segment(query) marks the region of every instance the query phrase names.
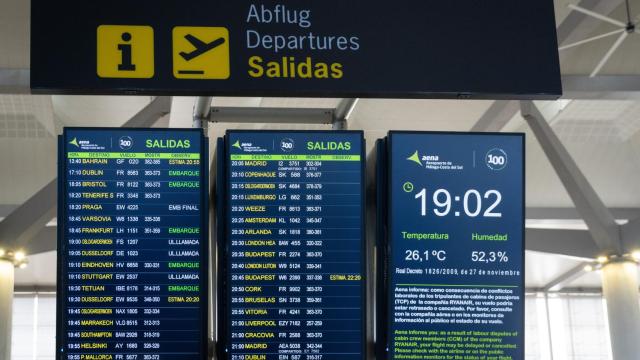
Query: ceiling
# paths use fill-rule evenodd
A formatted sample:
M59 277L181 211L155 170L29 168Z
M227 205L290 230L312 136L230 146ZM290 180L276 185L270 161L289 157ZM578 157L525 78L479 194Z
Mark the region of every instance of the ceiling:
M56 136L64 126L120 126L153 100L146 96L44 96L0 94L0 169L0 208L11 209L24 202L56 176ZM640 130L640 96L621 99L562 100L561 109L549 122L606 206L611 207L640 209ZM465 100L414 100L360 99L348 121L349 129L364 131L370 152L376 139L384 136L390 130L432 130L469 131L492 105L493 101ZM526 197L527 207L574 208L572 202L537 140L519 113L514 113L502 130L526 133L527 160ZM0 69L29 69L29 0L0 0ZM583 259L527 251L526 257L526 285L530 288L542 288L564 273L583 263ZM562 75L589 75L616 38L610 37L560 52ZM271 98L241 98L219 97L213 100L213 106L257 107L335 108L341 99ZM17 271L16 282L19 286L55 286L55 252L29 256L30 264L27 269ZM640 33L630 36L602 70L605 75L640 75ZM557 24L575 20L576 15L568 9L567 4L590 2L616 19L625 20L624 9L620 0L555 0ZM169 127L191 127L195 97L173 97L171 114L164 120ZM210 124L209 138L220 136L227 128L315 129L330 129L327 125L219 124ZM587 19L569 33L566 42L576 41L616 29L612 25ZM573 287L599 288L601 283L598 272L592 272L578 278L566 286ZM640 14L640 0L630 0L632 12ZM539 102L541 108L559 105Z
M563 74L589 74L613 44L617 36L611 36L586 44L569 49L561 51L561 69ZM640 52L640 32L630 35L615 54L611 58L601 71L602 75L636 74L640 73L640 63L637 59ZM593 28L589 28L589 33L577 35L581 37L568 39L567 43L582 40L592 36L603 34L618 29L616 26L602 21L595 20L590 23ZM611 18L627 23L627 17L624 2L619 0L607 0L602 3L611 3L603 7L609 9L614 8L609 14ZM630 0L631 18L640 21L640 0ZM580 1L556 1L556 6L559 2L576 4Z

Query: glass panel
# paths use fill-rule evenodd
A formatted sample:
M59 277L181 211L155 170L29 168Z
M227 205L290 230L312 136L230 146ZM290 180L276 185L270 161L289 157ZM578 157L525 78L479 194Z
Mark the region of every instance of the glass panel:
M38 309L37 313L38 319L37 338L37 342L36 346L37 350L37 360L54 359L55 355L55 338L56 304L56 300L55 295L47 295L38 295Z
M33 352L34 348L33 344L34 336L34 295L16 295L14 298L12 320L12 360L33 360Z

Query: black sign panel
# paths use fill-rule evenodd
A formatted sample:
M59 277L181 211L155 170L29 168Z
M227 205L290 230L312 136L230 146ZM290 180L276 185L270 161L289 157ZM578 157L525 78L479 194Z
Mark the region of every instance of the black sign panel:
M387 157L380 155L381 165L386 168L387 176L380 172L380 184L387 189L381 192L386 207L377 214L388 227L377 229L387 241L379 243L385 267L379 276L386 292L380 299L380 343L378 350L382 358L391 359L524 359L524 136L520 134L390 132L387 141ZM383 143L379 143L378 150L384 150Z
M362 132L305 132L229 131L226 137L226 236L222 245L225 252L223 323L221 357L233 360L294 360L347 359L360 360L365 358L365 281L363 157L364 142Z
M508 0L398 1L366 0L294 1L202 0L189 2L148 0L95 2L83 0L32 0L31 87L34 92L45 93L169 94L204 95L429 98L558 98L561 90L553 4L552 0Z
M101 359L122 360L202 360L207 359L208 342L207 329L208 270L207 143L201 130L98 129L66 128L60 140L59 196L57 360Z

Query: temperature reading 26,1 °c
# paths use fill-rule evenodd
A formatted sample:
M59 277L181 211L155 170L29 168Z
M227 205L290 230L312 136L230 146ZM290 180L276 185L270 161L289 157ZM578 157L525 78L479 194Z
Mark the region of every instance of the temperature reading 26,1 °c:
M436 216L443 217L449 215L453 211L453 216L460 216L463 214L469 217L475 217L480 216L490 218L501 218L502 214L498 208L502 200L501 192L493 189L485 191L482 195L479 190L471 189L467 190L462 197L456 195L452 197L451 193L445 189L436 189L431 197L434 207L432 211ZM420 202L420 206L421 216L427 216L428 210L428 203L427 189L424 188L414 195ZM456 210L456 206L460 204L462 202L462 211ZM489 204L483 209L483 199L486 200L485 205Z
M440 261L446 261L446 250L426 250L422 252L418 250L405 250L405 260L410 261L429 261L430 259Z

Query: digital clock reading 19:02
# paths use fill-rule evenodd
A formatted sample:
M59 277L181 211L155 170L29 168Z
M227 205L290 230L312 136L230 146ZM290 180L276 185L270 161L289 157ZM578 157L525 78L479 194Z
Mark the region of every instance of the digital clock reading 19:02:
M472 218L480 216L498 218L502 217L502 213L499 210L499 206L502 201L502 195L500 191L493 189L482 192L475 189L470 189L466 191L462 197L457 195L452 197L450 191L443 189L438 189L433 192L432 196L428 196L428 190L425 188L415 194L415 198L420 202L420 212L421 216L426 216L430 213L429 208L429 200L434 206L431 212L437 216L443 217L451 214L452 208L462 200L462 208L463 212L457 211L452 212L454 216L460 216L463 214Z
M523 241L524 225L524 138L522 134L489 134L392 132L378 149L387 153L378 160L388 163L385 177L382 170L378 174L386 185L387 203L381 221L387 221L386 242L380 249L387 254L380 261L386 265L384 282L386 291L381 300L386 304L379 309L384 312L385 346L378 349L386 359L443 359L447 358L523 360L524 303Z

